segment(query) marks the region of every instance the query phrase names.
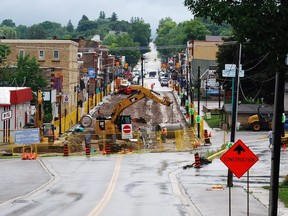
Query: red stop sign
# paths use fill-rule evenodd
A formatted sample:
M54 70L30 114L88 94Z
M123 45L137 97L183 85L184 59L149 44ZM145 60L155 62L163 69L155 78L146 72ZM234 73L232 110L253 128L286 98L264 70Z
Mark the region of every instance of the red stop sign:
M131 126L129 125L124 125L123 128L123 132L126 133L130 133L131 131Z

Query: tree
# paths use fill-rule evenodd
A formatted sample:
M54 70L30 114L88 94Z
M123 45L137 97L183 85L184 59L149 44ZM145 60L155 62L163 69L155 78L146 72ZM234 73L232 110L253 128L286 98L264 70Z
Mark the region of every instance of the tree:
M87 16L83 15L81 20L78 23L77 32L83 33L83 32L95 29L97 28L97 22L94 21L90 21Z
M13 27L5 26L1 26L0 29L0 36L5 37L7 39L16 39L17 37L17 32L15 28Z
M108 33L110 34L106 35L102 42L103 45L107 45L109 48L109 52L113 55L118 55L125 56L126 62L130 65L128 66L134 67L138 62L140 58L141 54L139 49L125 50L121 49L121 47L137 47L140 45L136 43L132 40L132 38L127 33L125 34L120 34Z
M282 0L282 4L279 4L278 1L271 0L261 1L256 4L254 0L240 1L222 1L190 0L185 0L184 5L188 7L193 12L196 17L208 18L212 21L218 24L222 24L224 22L232 26L235 32L235 36L236 40L243 43L249 41L249 44L258 50L261 50L265 53L270 53L276 58L271 62L274 72L276 64L277 65L283 68L284 64L280 65L275 62L278 57L283 62L288 49L288 36L286 33L288 30L287 20L288 22L288 2Z
M207 35L211 35L211 33L205 26L201 21L197 20L192 20L188 21L184 21L182 24L184 27L184 29L186 37L185 41L192 40L190 39L199 40L205 40L205 36Z
M141 46L149 46L149 44L151 36L151 31L150 24L145 23L144 20L138 17L131 18L131 26L130 31L127 32L132 36L134 42L138 42L140 45Z
M31 39L46 39L45 31L44 27L38 24L38 25L35 24L33 25L32 26L28 28L28 38Z
M17 35L18 35L18 39L28 39L28 27L23 25L20 25L16 27Z
M111 21L117 21L118 19L118 17L116 13L114 12L113 12L110 18Z
M241 60L242 68L245 72L245 77L240 79L241 92L239 94L239 99L244 103L252 103L262 98L263 98L265 103L269 104L273 104L274 95L275 77L275 73L267 69L270 61L271 56L266 53L259 53L255 52L255 49L251 48L250 44L244 43L242 46L242 55ZM219 50L217 53L218 70L218 74L222 74L222 70L225 66L225 64L230 64L234 63L237 58L239 50L237 44L227 45L219 46ZM227 91L231 91L232 85L231 80L223 78L219 78L218 81L223 84L223 88ZM229 41L235 41L235 38L224 38L225 43L229 43ZM257 91L254 90L257 89Z
M41 73L39 66L35 57L30 58L29 54L24 56L19 55L18 57L17 55L17 66L16 73L11 78L15 79L15 86L20 86L31 87L32 91L38 91L36 90L41 89L46 86L47 86L47 82L45 78Z
M104 11L100 11L99 19L105 19L106 16Z
M15 23L11 20L13 19L4 19L1 24L3 26L12 27L12 28L16 27Z
M0 44L0 66L1 66L7 57L11 52L11 51L10 47L4 44Z
M69 20L67 25L66 28L69 33L75 32L74 31L74 27L71 21L72 20Z

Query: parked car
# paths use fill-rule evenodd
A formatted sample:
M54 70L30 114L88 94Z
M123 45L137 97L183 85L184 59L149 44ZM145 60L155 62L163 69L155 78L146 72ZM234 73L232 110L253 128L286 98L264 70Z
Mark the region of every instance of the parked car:
M163 80L162 78L160 83L162 87L165 86L167 86L168 88L169 82L167 78L163 78Z

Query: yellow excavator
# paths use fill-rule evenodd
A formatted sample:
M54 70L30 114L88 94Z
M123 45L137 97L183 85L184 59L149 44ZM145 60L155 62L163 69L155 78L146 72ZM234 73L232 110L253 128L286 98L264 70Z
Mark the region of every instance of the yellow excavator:
M124 124L131 124L131 116L129 115L121 115L122 112L128 107L144 98L149 98L156 102L160 103L166 106L170 106L172 103L168 97L161 97L160 94L154 91L140 85L130 85L129 87L131 90L132 94L118 103L114 108L112 113L111 116L107 117L97 117L96 120L96 134L103 134L103 132L107 135L119 134L121 131L121 125Z

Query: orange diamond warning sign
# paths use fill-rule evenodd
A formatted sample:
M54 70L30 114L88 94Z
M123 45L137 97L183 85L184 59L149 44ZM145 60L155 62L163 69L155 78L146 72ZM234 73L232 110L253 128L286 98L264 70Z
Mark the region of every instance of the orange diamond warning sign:
M258 157L239 139L231 148L222 155L220 159L235 175L239 178L246 172L258 161Z

